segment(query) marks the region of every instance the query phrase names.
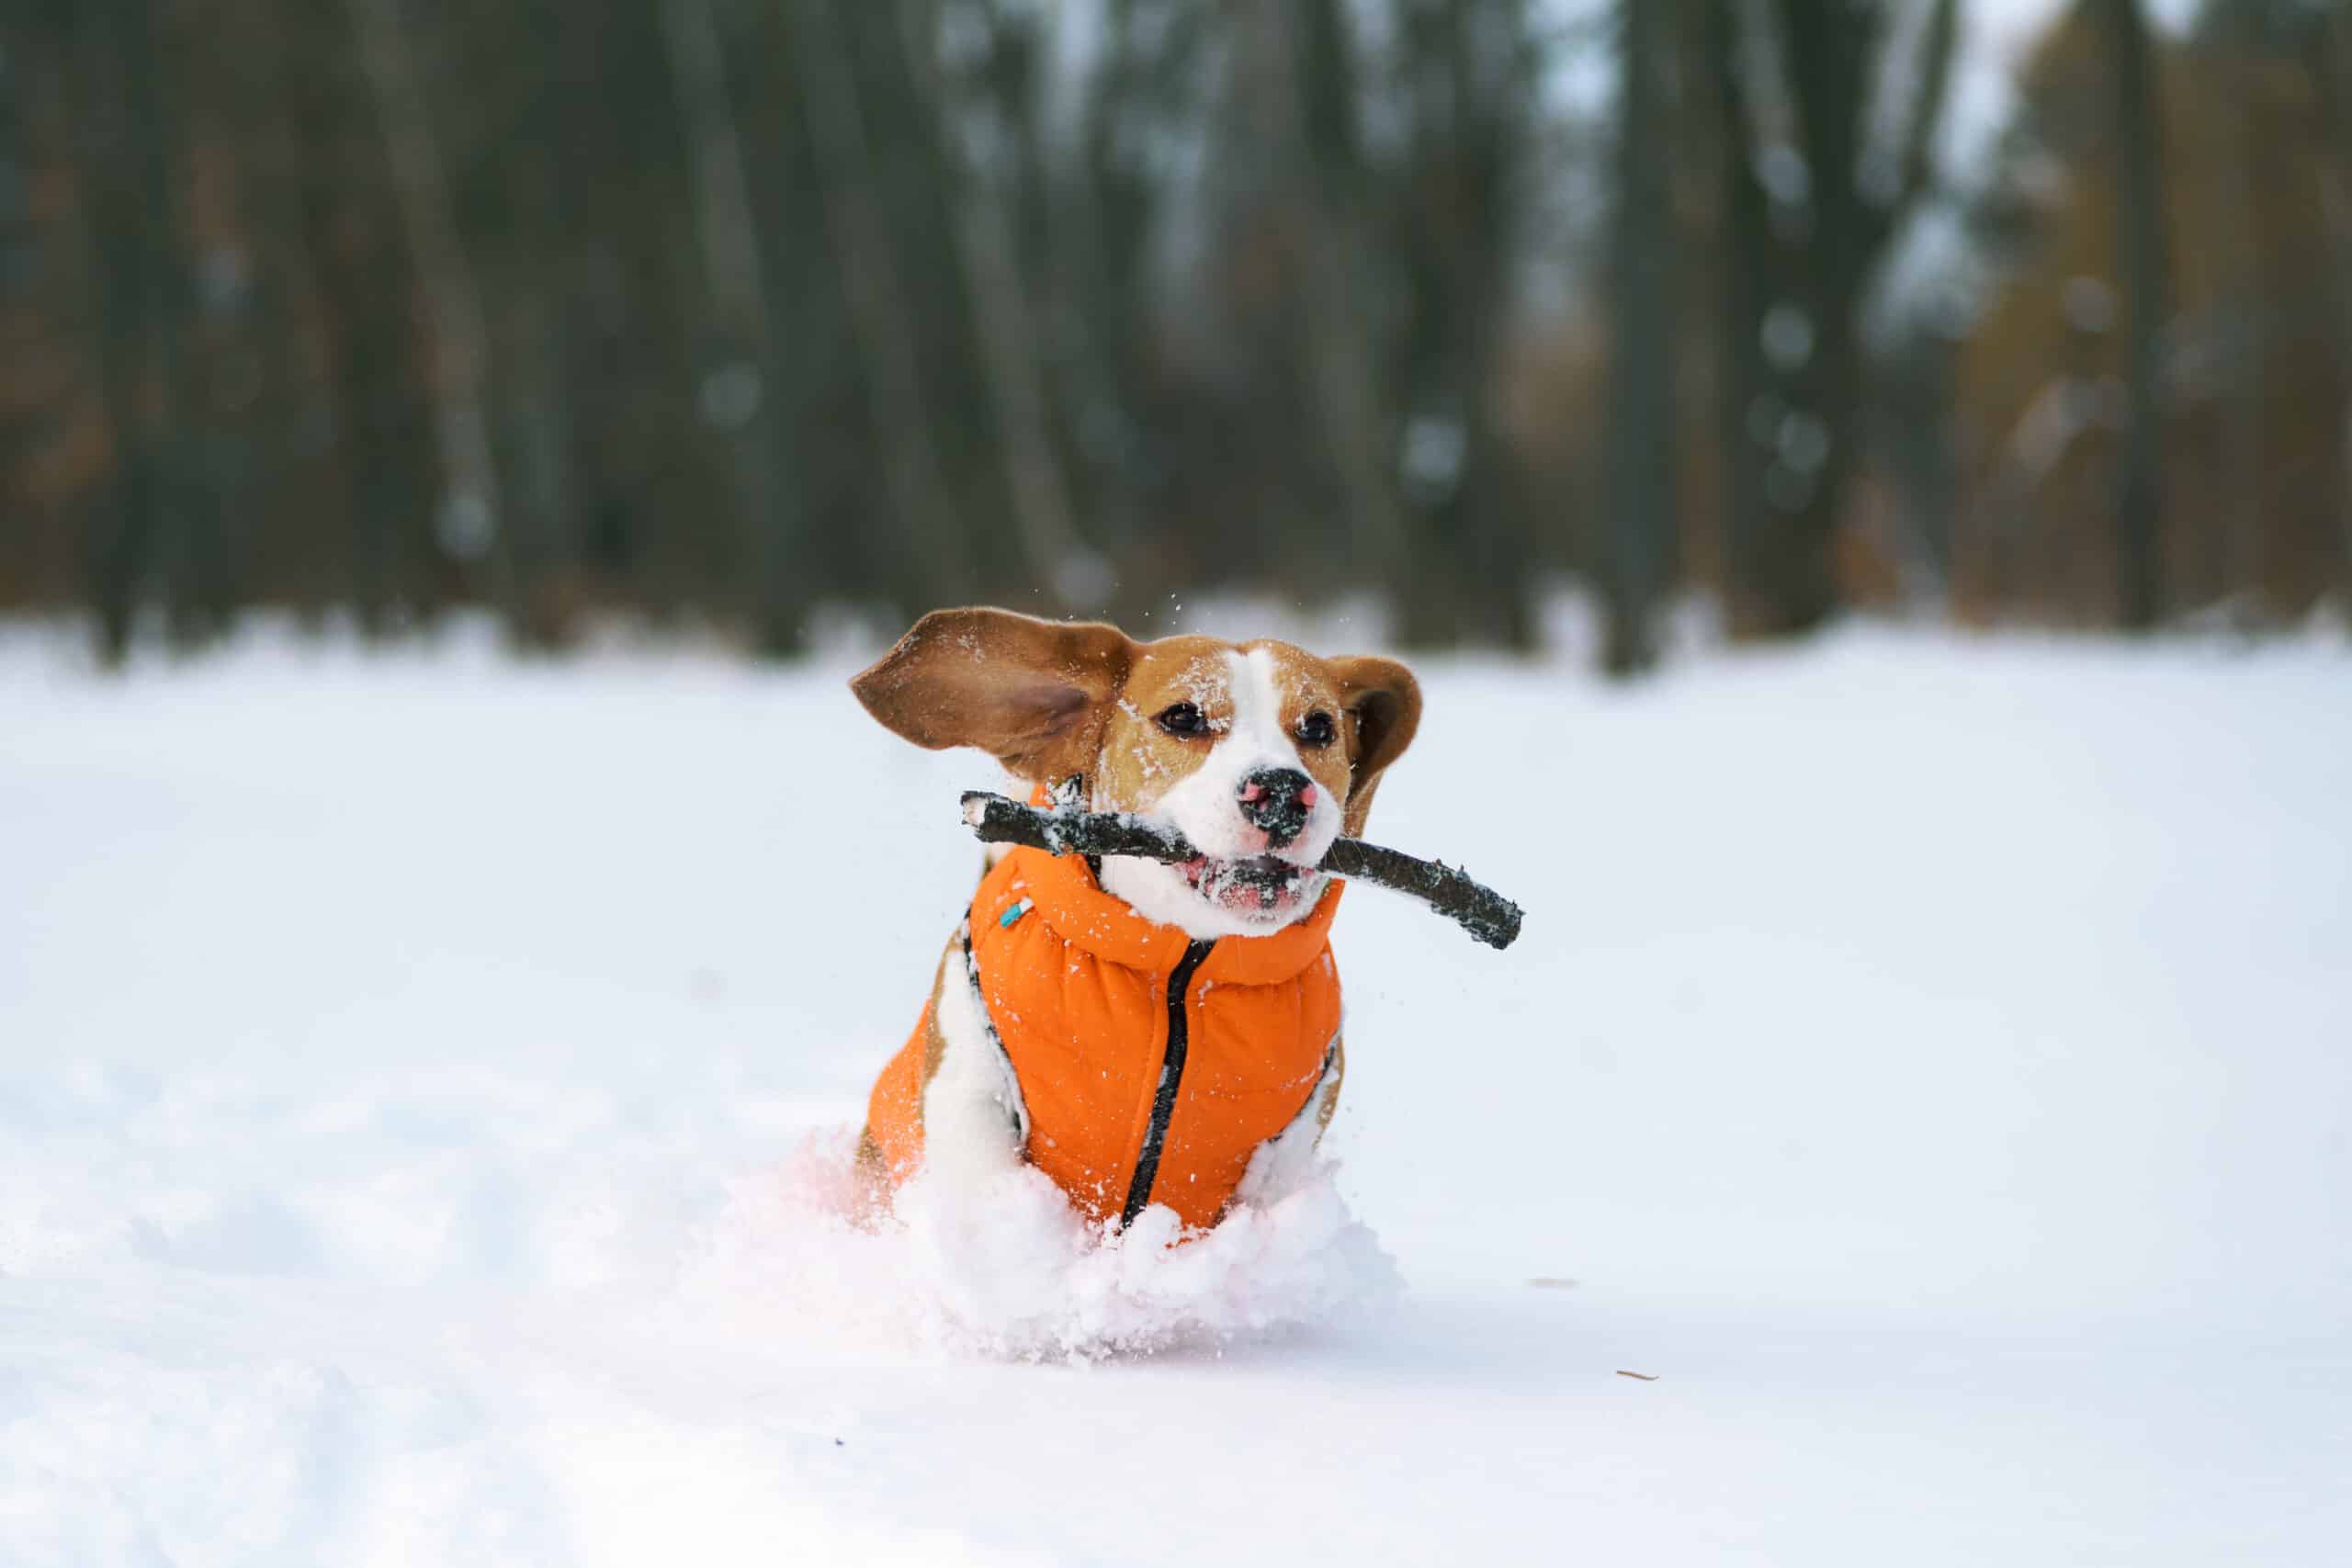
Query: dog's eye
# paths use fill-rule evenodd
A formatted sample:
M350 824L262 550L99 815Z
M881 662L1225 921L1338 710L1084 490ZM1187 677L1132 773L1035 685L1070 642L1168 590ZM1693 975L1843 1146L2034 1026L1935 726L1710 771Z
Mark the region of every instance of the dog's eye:
M1167 732L1181 737L1191 738L1205 734L1208 728L1204 715L1195 704L1186 702L1173 705L1158 715L1157 721Z
M1318 710L1306 715L1297 727L1297 738L1305 745L1318 749L1329 746L1337 739L1336 723L1330 714Z

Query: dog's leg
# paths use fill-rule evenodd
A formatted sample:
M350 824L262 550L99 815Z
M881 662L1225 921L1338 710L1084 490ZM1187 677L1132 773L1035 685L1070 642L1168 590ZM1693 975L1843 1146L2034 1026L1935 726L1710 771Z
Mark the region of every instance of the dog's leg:
M952 939L942 966L933 1013L936 1053L922 1096L923 1166L944 1184L974 1191L978 1182L1020 1162L1026 1145L1030 1122L1016 1075L989 1018L971 955L967 924Z
M1323 1074L1303 1107L1284 1131L1258 1147L1235 1194L1234 1201L1261 1208L1299 1189L1313 1168L1316 1147L1333 1113L1344 1073L1344 1052L1340 1038L1335 1034L1328 1049Z

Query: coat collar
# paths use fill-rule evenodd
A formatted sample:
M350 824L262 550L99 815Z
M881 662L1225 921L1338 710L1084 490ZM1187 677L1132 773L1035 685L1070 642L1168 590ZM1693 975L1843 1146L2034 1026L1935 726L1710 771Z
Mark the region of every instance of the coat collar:
M1040 915L1059 937L1099 959L1165 976L1175 969L1193 942L1181 929L1147 920L1124 901L1102 890L1083 857L1022 847L1013 851L1017 881ZM1217 939L1199 972L1204 979L1232 985L1271 986L1296 977L1325 952L1342 886L1333 879L1308 916L1265 936L1230 936Z

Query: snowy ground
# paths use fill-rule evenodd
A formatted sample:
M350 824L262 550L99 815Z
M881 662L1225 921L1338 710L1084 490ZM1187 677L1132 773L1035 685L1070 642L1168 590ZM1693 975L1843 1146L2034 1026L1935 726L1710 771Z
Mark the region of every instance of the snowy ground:
M987 768L901 747L862 718L838 679L650 654L516 669L471 646L369 660L266 640L193 666L101 682L26 629L0 630L0 1563L1532 1563L2331 1564L2352 1533L2352 658L2340 644L2242 652L1850 631L1803 654L1704 659L1629 695L1570 672L1434 664L1423 741L1383 791L1376 838L1465 862L1529 906L1524 942L1498 956L1395 899L1359 890L1335 931L1351 1007L1336 1201L1328 1189L1203 1262L1055 1257L1038 1234L854 1235L821 1213L831 1142L908 1027L975 863L952 804ZM1097 1356L1085 1313L1047 1314L1043 1361L974 1353L1025 1269L1174 1342L1158 1356Z

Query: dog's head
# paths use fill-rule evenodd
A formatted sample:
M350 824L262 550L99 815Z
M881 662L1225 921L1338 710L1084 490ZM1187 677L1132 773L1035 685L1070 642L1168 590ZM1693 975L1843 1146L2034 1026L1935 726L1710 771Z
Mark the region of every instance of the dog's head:
M968 745L988 751L1019 778L1057 787L1077 777L1093 810L1137 812L1174 825L1203 856L1181 866L1114 856L1103 863L1102 885L1148 918L1200 937L1262 933L1296 920L1314 908L1325 879L1312 869L1340 833L1361 834L1379 777L1408 748L1420 718L1419 688L1405 666L1379 657L1321 659L1282 641L1235 643L1193 635L1138 644L1108 625L1052 623L993 609L955 609L926 615L888 655L851 682L859 701L891 731L930 750Z

